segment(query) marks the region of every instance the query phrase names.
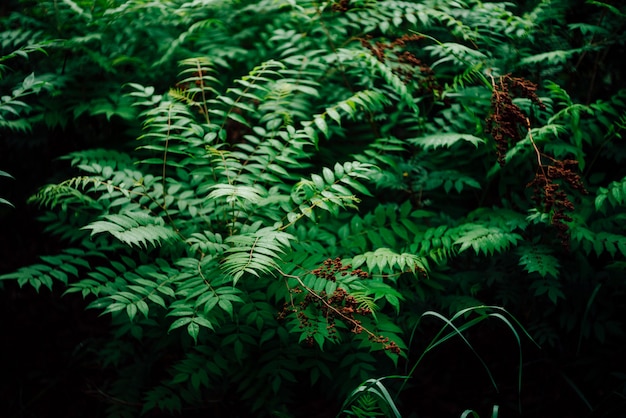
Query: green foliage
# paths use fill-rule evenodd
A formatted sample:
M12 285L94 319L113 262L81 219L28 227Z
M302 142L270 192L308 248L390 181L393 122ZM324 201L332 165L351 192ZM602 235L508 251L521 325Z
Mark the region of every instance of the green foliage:
M160 246L162 240L170 240L177 237L176 232L165 226L165 221L161 218L150 216L143 212L136 212L130 211L125 213L105 215L104 219L88 224L83 228L91 230L91 235L106 232L111 234L118 240L127 245L143 248L147 248L149 244L153 246Z
M340 416L400 416L404 406L383 384L382 376L405 375L397 396L403 396L424 355L456 337L476 355L494 389L497 379L467 334L487 319L496 319L512 332L520 349L515 396L520 398L524 328L556 359L572 358L597 365L601 345L623 346L623 283L615 278L625 271L626 151L621 140L626 123L626 91L618 57L624 42L623 9L599 2L585 2L585 16L572 15L581 2L565 0L514 5L506 2L298 1L113 1L24 2L24 9L7 17L0 33L2 87L0 133L28 135L51 129L75 133L86 142L60 159L71 172L64 180L55 175L28 200L39 209L47 232L59 238L64 248L34 264L0 276L0 280L80 294L91 308L110 319L110 337L93 348L95 359L115 377L101 388L108 398L108 416L136 416L161 410L174 415L193 408L204 413L217 405L233 414L302 416L303 397L325 399L340 406ZM433 339L420 342L426 316L445 323ZM615 371L601 367L589 385L612 391L604 377ZM91 147L90 136L102 139Z
M380 416L400 418L401 416L389 392L382 383L382 379L369 379L353 391L348 397L342 406L343 414L337 416L354 416L359 418Z
M508 249L511 245L515 245L521 238L520 234L510 233L496 227L486 227L474 224L465 224L459 238L453 243L460 244L459 253L471 248L478 254L483 253L486 255L490 255L496 252L502 252Z
M12 176L8 173L4 171L0 170L0 177L5 177L13 179L13 176ZM0 204L11 206L13 206L9 201L3 198L0 198Z
M7 49L24 42L36 35L28 31L16 31L2 32L0 43L0 130L24 133L32 129L33 118L28 116L34 108L24 100L29 96L37 93L49 86L44 79L36 78L35 73L31 73L22 80L12 87L6 85L5 74L10 68L4 63L16 58L28 59L30 54L37 52L45 53L43 48L53 43L52 41L37 43L31 42L12 51L7 51ZM5 199L0 197L0 205L7 205L13 207L12 203ZM5 171L0 170L0 177L14 178Z
M461 413L461 418L466 418L470 417L475 418L479 418L480 416L476 411L470 410L465 410L462 415ZM497 418L498 416L499 411L499 407L498 405L494 405L492 410L491 417L492 418Z
M520 257L519 264L529 273L537 272L543 278L550 276L557 278L560 271L560 267L558 258L551 254L551 249L544 245L529 245L520 247L519 250Z
M613 181L606 187L599 187L598 190L595 201L595 209L602 212L606 212L607 203L612 207L616 207L623 206L626 202L626 178L619 181Z

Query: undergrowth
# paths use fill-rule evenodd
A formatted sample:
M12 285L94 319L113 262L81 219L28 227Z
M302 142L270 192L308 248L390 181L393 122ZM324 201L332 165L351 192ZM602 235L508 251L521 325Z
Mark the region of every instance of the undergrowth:
M575 360L564 380L592 414L607 399L586 390L600 384L603 391L625 395L622 365L606 366L599 347L624 347L623 307L626 238L621 228L626 197L625 150L621 141L626 121L626 89L608 54L623 50L624 10L607 3L587 1L580 22L567 13L582 2L559 0L514 4L468 0L451 2L352 1L63 1L24 2L23 10L2 18L2 63L33 55L34 74L19 64L3 84L0 128L10 136L38 125L88 134L94 120L106 126L115 120L126 128L108 138L123 145L74 150L61 158L74 174L40 187L28 201L39 208L47 231L63 241L63 249L0 277L38 290L58 288L83 296L90 308L110 317L110 337L93 343L99 366L114 373L114 379L98 382L108 417L130 417L161 411L171 414L213 411L221 416L306 416L304 400L326 399L340 416L417 416L421 403L407 404L402 397L419 377L423 355L455 338L476 354L494 392L498 386L489 364L467 335L483 320L497 318L512 332L520 352L512 352L516 402L506 406L488 405L494 418L501 408L524 414L522 346L534 339L550 359L565 356L596 367L597 373L587 377ZM416 344L423 316L443 320L441 331ZM469 404L457 416L478 416ZM592 81L582 91L576 81L586 77ZM402 382L389 390L383 382Z

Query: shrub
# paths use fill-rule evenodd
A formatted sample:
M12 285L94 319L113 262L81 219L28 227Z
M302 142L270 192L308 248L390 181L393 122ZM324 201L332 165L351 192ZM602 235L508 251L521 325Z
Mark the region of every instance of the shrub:
M625 289L614 273L625 270L626 236L621 235L626 175L618 165L626 154L619 142L625 123L625 92L599 78L599 55L623 45L623 12L607 4L590 1L585 22L569 22L567 13L577 2L541 3L516 14L510 3L361 1L271 2L93 2L62 2L55 27L95 29L89 36L75 29L65 42L66 53L75 54L66 77L80 77L80 62L99 65L104 84L87 83L88 96L64 82L62 99L75 115L140 118L142 130L133 146L79 150L64 156L77 175L42 187L29 201L42 208L47 230L65 240L67 247L35 264L1 276L38 289L59 283L89 301L89 308L111 316L111 336L97 346L100 364L115 371L115 379L101 388L110 398L109 416L134 416L152 411L212 410L221 415L251 414L305 416L310 410L306 400L330 402L338 411L344 398L371 414L396 414L377 379L385 375L415 374L420 344L410 338L424 312L468 313L490 304L507 308L553 356L566 355L601 364L600 345L624 346L620 299ZM594 410L576 369L573 377L561 374L584 404ZM575 67L594 76L588 91L577 91L571 70ZM168 83L155 77L174 60L180 61L179 78ZM615 369L603 366L583 384L620 385L602 380ZM52 4L43 2L29 12L40 18ZM596 17L611 23L593 26ZM354 388L370 397L355 398ZM608 64L606 76L618 74Z

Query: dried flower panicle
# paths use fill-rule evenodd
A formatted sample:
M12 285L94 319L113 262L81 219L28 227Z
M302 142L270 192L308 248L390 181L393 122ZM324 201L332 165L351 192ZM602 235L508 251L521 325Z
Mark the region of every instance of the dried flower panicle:
M360 334L365 331L368 335L369 340L382 345L383 349L388 350L393 353L399 354L400 350L396 343L383 336L378 336L363 327L362 322L354 315L367 316L372 314L371 309L358 301L354 296L349 294L345 289L338 287L330 295L323 291L318 294L307 288L306 293L299 287L289 289L293 297L304 293L304 295L298 303L285 304L277 319L284 319L291 314L295 314L300 328L305 330L308 334L304 340L305 344L313 344L314 336L317 331L317 324L312 321L307 312L316 311L320 314L315 316L325 318L327 323L326 329L330 338L337 338L336 321L341 321L353 334ZM344 265L340 258L328 259L311 272L314 276L336 283L338 275L343 276L349 275L364 279L369 277L368 273L359 268L353 269L350 264Z
M565 223L573 220L567 213L573 211L575 207L569 198L566 192L561 187L563 183L568 184L571 188L584 194L588 193L583 184L580 175L573 170L578 167L578 161L569 159L563 160L558 160L554 159L548 167L541 166L534 178L527 186L533 188L533 194L532 198L537 206L541 206L543 211L547 213L551 213L551 224L557 231L557 236L560 240L562 245L565 249L569 249L570 240L569 235L569 226Z
M542 154L533 139L530 129L530 121L518 106L513 103L513 97L521 97L529 99L542 110L546 108L537 95L537 85L523 78L505 75L496 80L492 80L493 91L491 101L492 111L486 122L486 128L496 142L498 161L500 165L504 165L506 153L511 143L515 143L521 140L527 133L536 153L539 166L534 178L527 186L533 188L532 201L546 213L551 213L550 223L555 229L563 247L568 250L570 242L568 222L573 220L567 213L573 211L575 207L562 186L566 184L572 189L587 195L586 190L579 175L574 171L578 166L578 161L570 159L560 160ZM544 157L552 161L550 165L545 165L541 162Z
M372 44L371 37L360 38L361 45L369 51L378 61L388 64L394 73L403 79L404 83L408 83L417 76L422 93L434 93L441 92L442 88L437 81L433 69L415 56L415 54L407 49L409 44L418 42L425 38L424 36L415 34L406 34L388 43L377 41ZM391 54L386 54L388 50Z
M545 105L541 101L536 93L537 88L536 84L522 78L506 75L499 78L497 82L492 82L493 90L491 100L491 105L492 111L486 121L486 129L494 139L496 143L498 162L502 167L505 162L505 156L511 144L514 144L522 139L522 133L528 128L527 123L527 117L518 106L513 103L513 97L517 96L530 99L533 103L537 104L541 109L545 109Z
M369 274L360 269L351 270L352 268L351 264L343 265L340 258L333 259L326 259L321 266L313 270L311 273L316 276L336 283L336 275L346 276L349 274L353 276L357 276L360 278L365 278L369 277Z
M339 0L338 2L334 2L331 7L331 10L335 12L347 12L350 8L350 0Z
M374 337L370 337L370 340L379 344L382 344L384 350L387 350L394 354L398 354L402 353L400 347L393 341L389 341L391 340L387 337L381 336L378 336Z

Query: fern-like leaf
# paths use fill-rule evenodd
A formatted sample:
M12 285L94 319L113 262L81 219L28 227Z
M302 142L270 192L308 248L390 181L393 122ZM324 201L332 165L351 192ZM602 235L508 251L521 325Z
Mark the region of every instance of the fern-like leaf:
M406 139L410 143L419 146L426 150L441 148L449 148L456 144L461 143L464 141L470 143L477 148L487 141L483 138L477 137L473 135L461 133L439 133L415 138Z
M405 272L410 272L416 275L427 270L427 263L422 257L409 253L400 253L388 248L379 248L374 251L367 252L363 254L355 256L352 260L352 265L355 269L366 264L368 271L376 271L387 274L392 273Z
M596 210L605 213L608 202L613 208L626 205L626 177L618 181L614 181L607 186L609 187L600 187L598 190L595 201L595 206Z
M460 246L459 253L471 248L478 254L491 255L497 252L502 252L508 249L511 245L515 246L522 238L519 234L506 231L496 227L491 226L487 227L482 225L474 224L466 224L461 232L461 236L454 243Z
M542 245L523 245L518 248L517 252L520 256L519 263L528 273L537 273L543 278L550 276L558 279L560 268L559 260L551 254L550 248Z
M126 212L128 213L104 215L104 220L96 221L82 228L91 230L91 236L105 232L110 234L123 243L131 247L136 246L140 248L148 248L149 245L156 247L160 245L162 241L167 241L177 239L178 235L175 231L166 225L162 218L153 216L143 212Z
M288 223L284 228L293 224L303 217L315 218L314 208L319 208L335 215L338 214L339 208L348 207L355 207L359 200L350 189L353 189L365 195L371 196L369 190L356 179L364 179L368 180L371 175L376 172L375 165L355 161L342 164L336 163L332 170L324 166L321 175L313 173L309 179L303 179L294 186L291 193L291 199L298 207L287 214Z
M232 246L225 252L227 254L222 263L222 270L236 283L246 272L258 277L262 274L271 274L274 270L278 268L278 263L280 256L290 245L290 241L295 239L292 235L279 231L271 227L266 227L253 232L247 233L243 232L226 238L224 242Z
M392 397L387 389L382 382L385 378L378 379L370 379L364 382L350 393L342 407L343 412L351 416L363 417L378 416L385 416L391 418L400 418L401 415Z

